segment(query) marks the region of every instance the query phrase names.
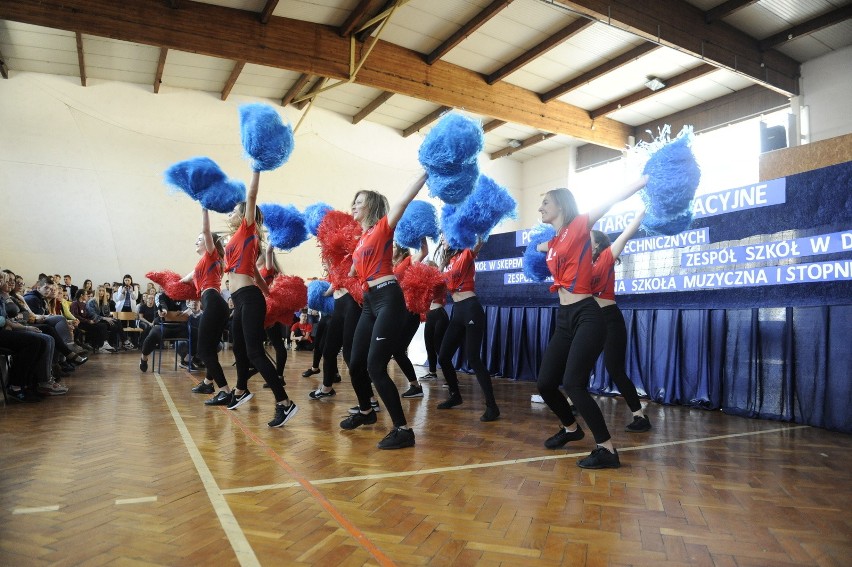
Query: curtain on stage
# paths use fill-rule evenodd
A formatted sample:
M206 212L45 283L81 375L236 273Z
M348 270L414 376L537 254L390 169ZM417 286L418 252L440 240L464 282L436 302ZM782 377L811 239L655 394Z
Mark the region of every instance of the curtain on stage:
M852 394L850 333L852 329L852 305L833 306L738 309L623 309L628 335L627 370L639 393L659 403L686 405L751 417L788 421L852 433ZM492 374L518 380L535 381L542 355L552 332L557 307L510 307L487 305L486 309L487 325L482 357ZM616 396L619 392L605 371L601 357L590 380L590 392ZM470 372L461 351L455 359L459 370Z

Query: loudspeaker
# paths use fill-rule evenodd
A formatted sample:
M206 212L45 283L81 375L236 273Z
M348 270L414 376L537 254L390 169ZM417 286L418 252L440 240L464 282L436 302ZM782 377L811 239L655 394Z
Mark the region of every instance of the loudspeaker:
M787 148L787 133L786 128L782 125L768 127L766 123L761 121L760 126L761 153L779 149Z

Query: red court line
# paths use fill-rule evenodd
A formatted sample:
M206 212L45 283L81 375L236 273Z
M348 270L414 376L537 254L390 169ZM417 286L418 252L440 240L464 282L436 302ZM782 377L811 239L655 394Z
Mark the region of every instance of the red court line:
M359 529L351 522L307 479L300 474L260 438L255 435L239 418L235 412L219 405L218 410L226 413L231 421L250 439L263 449L278 465L301 485L360 545L374 557L379 564L384 567L395 567L395 563ZM195 379L191 378L194 383Z

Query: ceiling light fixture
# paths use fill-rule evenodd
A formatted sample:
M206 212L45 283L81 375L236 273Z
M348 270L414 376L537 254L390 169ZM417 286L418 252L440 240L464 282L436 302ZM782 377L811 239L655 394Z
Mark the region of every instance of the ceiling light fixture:
M523 143L519 140L515 139L510 139L507 143L509 147L514 148L519 148L522 144Z
M648 77L648 80L644 83L646 87L653 91L658 91L662 89L666 86L666 83L662 80L656 77Z

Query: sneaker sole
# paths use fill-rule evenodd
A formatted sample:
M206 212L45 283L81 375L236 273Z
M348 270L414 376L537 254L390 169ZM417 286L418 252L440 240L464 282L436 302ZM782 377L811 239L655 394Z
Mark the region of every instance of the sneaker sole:
M423 398L425 394L421 393L417 393L419 394L409 395L402 394L401 398L406 399Z
M229 411L230 410L234 410L236 409L245 403L249 401L254 397L254 393L249 393L249 395L245 396L238 401L237 403L232 406L228 406Z
M291 412L287 415L285 417L281 424L275 425L270 426L270 427L277 428L284 426L289 420L297 414L299 409L298 406L294 406Z
M384 450L394 450L412 447L415 445L415 441L413 439L411 442L406 444L393 446L386 446L384 447L380 445L382 444L377 444L377 448Z

